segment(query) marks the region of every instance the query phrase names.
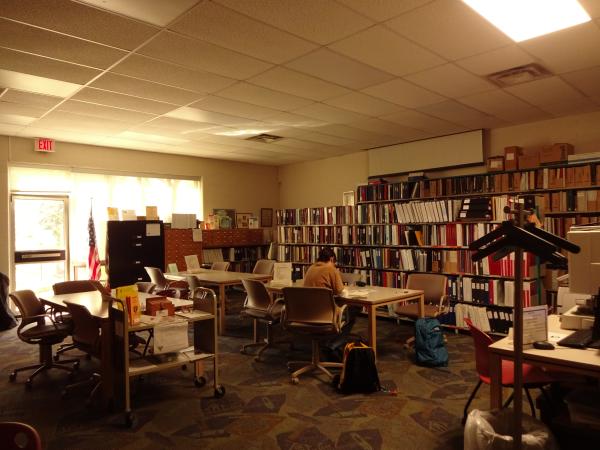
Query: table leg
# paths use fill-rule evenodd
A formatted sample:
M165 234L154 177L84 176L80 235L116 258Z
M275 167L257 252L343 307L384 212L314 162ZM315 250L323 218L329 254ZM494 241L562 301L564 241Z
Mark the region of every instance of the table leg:
M373 349L376 358L377 356L377 351L376 328L376 306L368 306L368 336L369 344Z
M502 361L501 356L491 351L489 354L490 386L490 409L498 409L502 407L502 385L501 381L502 371Z
M114 387L115 379L115 371L114 373L112 350L113 344L111 338L113 335L113 331L109 320L103 320L101 324L101 376L102 383L101 385L103 407L108 407L111 402L114 402L115 391Z
M420 318L424 318L425 316L425 305L424 294L421 294L419 297L419 308L418 313Z
M225 333L225 313L226 315L225 307L226 303L225 292L225 287L222 283L219 286L219 334L222 335Z

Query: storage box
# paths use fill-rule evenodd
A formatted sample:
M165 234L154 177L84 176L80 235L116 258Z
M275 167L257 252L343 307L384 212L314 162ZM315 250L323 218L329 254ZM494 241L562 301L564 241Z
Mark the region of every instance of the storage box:
M536 168L540 166L540 155L539 151L531 151L526 154L524 154L518 157L518 169L531 169Z
M146 299L146 307L145 314L151 316L163 315L174 316L174 306L172 302L165 297L155 297Z
M504 170L504 156L497 156L493 157L489 157L487 160L487 168L489 172L505 171Z
M519 169L518 161L518 157L522 155L522 148L518 146L512 146L508 147L505 147L504 152L505 152L504 159L504 170L515 170Z
M566 143L558 143L551 146L544 146L540 151L540 162L543 164L550 164L559 162L566 161L569 155L573 154L574 150L573 145Z

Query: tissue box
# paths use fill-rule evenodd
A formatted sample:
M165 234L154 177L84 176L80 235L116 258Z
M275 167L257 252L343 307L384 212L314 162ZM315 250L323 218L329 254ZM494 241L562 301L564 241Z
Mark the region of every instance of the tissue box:
M156 297L152 298L148 298L146 301L146 315L153 316L162 315L173 316L175 311L173 303L165 297Z

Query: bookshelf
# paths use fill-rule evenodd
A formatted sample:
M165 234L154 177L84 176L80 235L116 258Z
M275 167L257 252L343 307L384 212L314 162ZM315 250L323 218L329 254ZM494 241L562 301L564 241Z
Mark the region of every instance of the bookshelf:
M510 256L495 262L491 256L479 262L472 262L468 245L491 230L507 217L503 211L504 207L519 198L524 198L528 207L536 209L546 230L565 237L570 225L588 223L600 219L600 198L596 176L598 163L544 166L539 168L410 181L370 184L358 186L356 194L357 205L278 210L276 215L278 236L277 259L291 263L304 269L313 262L323 246L333 247L341 271L358 272L368 284L403 288L409 272L437 272L448 276L448 293L452 299L452 311L440 321L448 325L464 327L464 317L475 316L482 328L492 332L506 333L511 323L512 313L514 260ZM545 301L541 281L544 271L533 255L524 253L524 305L535 305ZM485 218L461 218L461 209L466 202L487 197L490 211Z

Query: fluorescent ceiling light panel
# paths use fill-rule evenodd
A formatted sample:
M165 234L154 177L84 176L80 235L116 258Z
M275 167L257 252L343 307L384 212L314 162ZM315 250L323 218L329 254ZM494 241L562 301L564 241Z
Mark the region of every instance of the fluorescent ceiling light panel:
M577 0L462 0L469 6L516 42L519 42L567 28L590 21L590 17Z
M23 73L0 69L0 85L13 89L61 97L67 97L73 94L83 87L82 85L41 77Z
M229 136L250 136L265 133L271 130L257 129L240 129L242 130L224 131L226 132L214 133L218 135Z

